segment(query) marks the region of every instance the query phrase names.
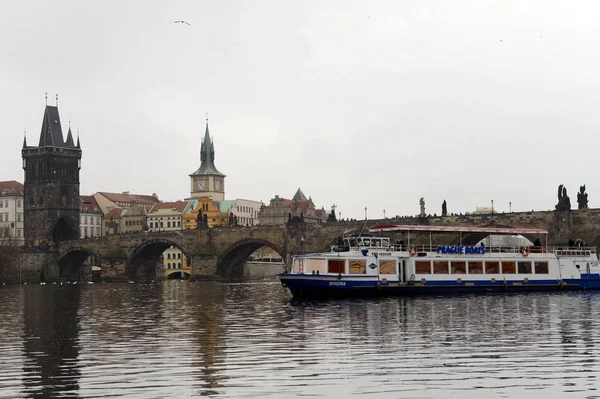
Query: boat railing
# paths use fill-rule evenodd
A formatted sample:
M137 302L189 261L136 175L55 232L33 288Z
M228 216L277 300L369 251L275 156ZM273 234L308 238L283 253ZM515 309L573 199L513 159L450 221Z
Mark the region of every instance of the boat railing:
M438 247L447 248L451 249L445 254L451 254L457 252L452 252L452 248L484 248L485 253L519 253L523 254L536 253L552 253L559 257L587 257L596 255L596 248L592 247L557 247L535 246L468 246L458 245L454 246L442 245L392 245L387 249L394 251L404 251L416 253L429 253L433 252L438 253ZM469 253L462 249L460 253Z

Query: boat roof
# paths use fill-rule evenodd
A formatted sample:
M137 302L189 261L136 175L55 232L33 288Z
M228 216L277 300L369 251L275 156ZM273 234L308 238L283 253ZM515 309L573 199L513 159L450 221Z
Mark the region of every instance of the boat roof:
M518 235L519 234L548 234L548 230L533 228L520 228L498 227L478 227L456 226L435 226L413 225L384 224L375 226L369 229L370 232L407 232L416 231L425 232L468 233L502 234Z

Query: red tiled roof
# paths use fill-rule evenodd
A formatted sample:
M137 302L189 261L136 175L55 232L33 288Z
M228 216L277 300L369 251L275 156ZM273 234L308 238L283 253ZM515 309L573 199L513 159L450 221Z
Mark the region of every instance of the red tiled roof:
M136 201L141 204L154 204L159 201L158 197L153 195L144 195L132 194L120 193L98 192L102 195L111 201L114 202L130 203Z
M90 213L101 214L102 212L93 196L87 195L81 195L80 198L81 201L80 210L81 213Z
M4 181L0 182L0 196L24 196L24 188L23 184L14 180L9 181Z
M116 207L112 209L104 215L104 218L120 218L123 208L120 208Z
M150 213L153 213L161 209L174 209L178 212L183 212L188 203L187 201L177 201L175 202L159 202L155 204Z

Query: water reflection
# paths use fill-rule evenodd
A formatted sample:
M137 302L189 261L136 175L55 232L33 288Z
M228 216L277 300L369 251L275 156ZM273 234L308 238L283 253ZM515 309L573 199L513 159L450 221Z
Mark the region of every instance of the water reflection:
M230 284L167 281L154 284L111 284L10 287L0 289L0 311L2 315L0 351L0 397L115 397L152 398L202 396L215 397L280 398L306 396L343 397L358 395L365 397L488 397L557 396L597 397L597 388L600 311L594 305L600 298L598 293L486 295L322 301L294 301L279 284L253 282Z
M79 389L79 380L81 373L79 362L79 309L81 290L74 286L65 287L59 290L54 287L35 286L24 290L23 342L25 358L23 365L22 391L25 397L42 398L55 397L57 393L67 394L72 393L76 396Z

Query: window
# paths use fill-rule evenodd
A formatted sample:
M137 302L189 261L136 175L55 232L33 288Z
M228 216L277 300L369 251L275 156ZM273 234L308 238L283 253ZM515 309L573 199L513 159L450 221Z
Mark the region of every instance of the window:
M88 224L88 218L87 215L84 219L84 224Z
M169 220L167 223L167 227L170 228L171 227L171 223Z
M454 274L466 274L466 262L462 261L452 261L451 264L451 273Z
M171 267L171 263L168 263L167 266L169 270Z
M178 253L177 256L178 259L181 259L181 253Z
M502 265L502 272L505 274L516 274L516 262L511 261L505 262L503 260Z
M499 262L492 262L486 261L485 264L485 272L489 274L496 274L500 273L500 267Z
M521 274L531 274L532 272L532 263L529 261L519 261L518 263L517 261L518 269L518 273Z
M345 273L345 261L343 260L332 259L328 260L328 273Z
M469 261L468 264L468 273L471 274L483 274L483 262L479 261Z
M396 264L395 260L379 260L379 273L382 274L396 274Z
M0 201L0 208L3 208L3 203L4 202Z
M448 261L433 261L433 273L436 274L448 274L449 272L449 268Z
M415 261L415 273L420 274L431 274L431 269L430 262L428 261Z
M18 200L17 203L17 207L19 208L23 207L22 206L21 200Z
M171 255L169 252L167 255L168 260L169 259L171 259Z
M536 261L535 263L534 261L534 266L535 274L548 274L549 272L548 266L548 262Z
M366 272L366 261L364 260L349 260L349 273L352 274L365 274Z

